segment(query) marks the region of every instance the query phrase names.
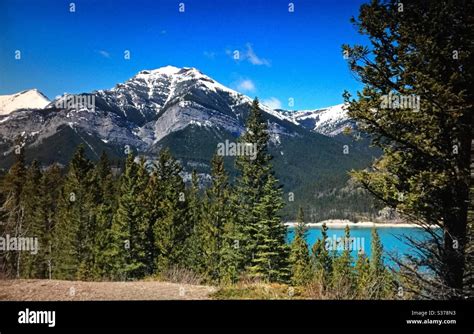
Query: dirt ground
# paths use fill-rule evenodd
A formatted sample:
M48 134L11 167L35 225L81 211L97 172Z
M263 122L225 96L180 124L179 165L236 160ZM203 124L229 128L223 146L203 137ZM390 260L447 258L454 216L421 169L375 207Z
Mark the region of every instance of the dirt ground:
M74 301L97 300L198 300L209 299L209 294L216 291L214 287L153 281L121 282L93 282L73 281L51 280L31 280L20 279L16 280L0 280L0 301Z

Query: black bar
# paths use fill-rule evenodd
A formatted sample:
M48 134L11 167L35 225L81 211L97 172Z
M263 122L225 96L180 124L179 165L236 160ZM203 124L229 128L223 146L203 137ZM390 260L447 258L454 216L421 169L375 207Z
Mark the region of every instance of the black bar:
M470 329L467 333L473 333L474 325L474 302L465 300L461 301L329 301L295 300L287 301L278 300L274 301L112 301L56 302L0 302L0 334L13 333L15 329L28 330L47 330L55 331L66 328L214 328L244 328L253 327L292 328L297 327L320 328L394 328L412 330L440 330L447 333L457 333L459 329ZM25 311L26 309L38 311L55 311L55 325L52 329L46 324L18 324L19 311ZM455 320L456 324L407 324L407 320L418 320L428 319Z

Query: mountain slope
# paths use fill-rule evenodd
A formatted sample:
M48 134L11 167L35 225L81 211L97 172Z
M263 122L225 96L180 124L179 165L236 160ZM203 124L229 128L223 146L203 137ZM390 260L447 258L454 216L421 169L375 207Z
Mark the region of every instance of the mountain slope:
M8 115L0 116L0 167L7 168L13 163L15 144L24 145L27 160L38 159L44 166L56 162L66 165L77 145L83 143L90 159L97 159L102 151L106 151L113 159L123 159L129 148L138 154L153 160L163 147L170 147L173 153L182 163L187 173L195 169L204 176L210 172L210 160L218 145L226 140L235 141L245 129L245 122L251 106L251 99L222 85L194 68L179 68L169 66L153 70L142 71L133 77L109 90L101 90L77 95L65 94L41 109L11 111ZM371 153L360 149L350 139L344 142L330 135L340 133L338 129L348 122L340 108L327 108L315 117L309 112L299 112L292 114L274 110L262 105L263 117L268 124L270 135L270 151L274 156L273 162L277 175L284 187L285 197L288 201L287 214L292 216L298 205L308 205L327 196L334 196L338 190L344 188L348 179L347 172L353 168L362 168L368 165L372 158ZM226 165L231 174L235 176L234 157L225 157ZM350 146L350 154L344 154L343 145ZM308 129L301 123L315 120ZM333 113L339 117L330 117Z
M355 122L349 119L345 105L344 103L326 108L311 110L291 111L279 111L284 115L291 118L295 123L309 130L332 137L342 134L342 133L346 127L354 128Z

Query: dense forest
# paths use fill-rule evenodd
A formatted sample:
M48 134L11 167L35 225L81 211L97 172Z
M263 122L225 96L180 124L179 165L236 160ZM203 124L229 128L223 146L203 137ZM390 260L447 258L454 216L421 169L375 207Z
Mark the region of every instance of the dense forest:
M42 171L37 161L25 166L23 150L19 150L17 160L2 181L2 213L3 217L2 236L20 237L37 237L40 243L38 253L8 252L1 258L2 272L9 277L32 278L50 278L74 280L134 280L149 277L166 277L171 272L179 271L199 276L204 283L226 285L247 279L266 282L275 282L304 286L316 279L321 288L336 296L347 287L344 297L381 298L393 295L395 282L383 264L382 247L375 230L373 244L374 250L371 260L361 252L357 259L351 259L349 247L341 254L327 249L327 228L323 229L323 238L312 246L311 253L305 240L306 228L303 208L299 211L295 237L291 245L286 242L287 228L282 223L279 213L283 206L281 188L272 172L271 157L267 152L268 134L256 99L247 123L248 130L239 141L257 143L259 150L255 159L242 155L235 160L240 175L232 186L223 165L223 157L216 154L212 161L212 179L209 187L200 190L195 172L188 187L181 176L182 168L167 149L163 149L153 164L130 153L121 173L114 173L105 153L95 165L84 156L84 147L79 146L65 173L55 164ZM350 231L346 228L346 238L350 239Z

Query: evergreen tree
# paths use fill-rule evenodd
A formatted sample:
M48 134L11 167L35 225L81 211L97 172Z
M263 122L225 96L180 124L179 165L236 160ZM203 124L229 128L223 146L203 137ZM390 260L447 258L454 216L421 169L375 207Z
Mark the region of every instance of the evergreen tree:
M241 267L248 270L252 276L259 277L265 280L285 280L289 278L289 270L288 263L289 249L285 242L286 228L282 223L278 213L283 207L282 195L277 179L273 176L272 167L270 161L272 157L268 152L268 145L269 137L267 125L262 116L258 100L254 99L246 124L246 131L239 140L241 144L251 145L257 149L254 155L239 155L235 162L240 173L236 183L235 200L235 210L239 213L237 222L240 229L239 249L243 260Z
M185 198L185 187L184 182L180 175L182 168L179 162L171 156L169 149L162 149L159 154L158 160L155 165L155 171L153 177L153 189L160 194L159 201L155 205L153 211L153 229L154 241L157 254L155 262L156 270L160 272L176 265L182 265L185 259L186 241L192 231L192 225L187 222L185 212L186 207Z
M256 206L261 200L263 189L267 181L270 170L269 162L272 158L267 152L267 148L269 137L266 124L262 117L259 107L259 103L256 98L253 102L246 124L246 132L240 137L239 142L244 145L255 145L257 151L254 159L246 155L239 155L236 159L236 166L240 173L236 181L236 190L234 194L235 210L239 212L238 223L243 239L239 241L239 249L242 253L243 261L242 265L243 269L250 264L255 255L257 244L256 236L258 230L259 218Z
M393 292L394 288L391 276L387 269L385 267L383 257L383 247L379 236L376 229L373 227L371 234L371 248L372 252L371 255L369 272L370 276L370 285L371 289L369 292L370 297L374 299L381 299L389 297Z
M204 245L203 238L203 233L207 230L203 225L203 205L204 205L199 196L199 179L195 170L192 170L191 184L187 192L187 219L192 226L192 232L186 243L186 259L185 266L196 273L204 273L205 269L203 254L203 249Z
M354 276L352 264L352 255L351 257L352 241L353 241L350 235L350 230L349 226L346 226L343 240L341 240L342 244L337 245L338 250L342 247L343 249L340 255L335 257L333 268L332 285L334 290L336 294L336 298L340 297L345 298L352 297L354 289Z
M472 135L473 72L471 33L474 27L471 19L474 4L464 1L430 1L418 0L402 3L396 0L385 0L362 5L358 19L352 21L362 34L369 36L371 48L358 45L343 47L349 57L350 68L365 85L355 101L346 93L345 98L349 104L349 116L357 121L362 130L370 134L374 144L382 148L384 153L372 169L352 174L366 189L388 205L395 208L411 221L419 223L425 227L430 224L438 225L443 233L426 228L432 239L432 244L412 242L421 254L411 263L401 263L405 273L411 273L407 279L417 283L419 295L428 298L462 298L469 188L469 175L470 151ZM419 272L417 268L426 266L437 280L425 277L428 271Z
M143 277L146 271L145 252L145 229L143 225L143 208L140 202L140 197L144 192L146 181L144 180L146 172L143 161L138 165L134 161L134 157L131 152L127 157L124 173L123 173L120 179L118 206L112 222L111 237L113 242L108 253L110 257L113 272L115 276L123 280L138 278Z
M324 222L321 228L321 238L316 241L312 248L312 260L314 271L314 275L316 279L320 280L321 285L324 290L329 289L332 278L333 270L333 259L329 251L329 242L327 233L328 229L327 225Z
M257 277L270 282L275 281L286 282L290 278L289 257L289 248L285 241L287 229L278 214L283 207L283 203L281 190L277 185L277 180L270 174L263 189L263 196L256 205L256 210L259 220L255 228L256 249L249 268L249 272L253 277Z
M321 233L322 237L314 244L312 250L313 256L314 266L316 270L320 270L326 273L328 277L332 274L333 264L332 258L328 250L329 246L329 242L327 233L328 229L327 225L324 222L321 228Z
M304 214L303 209L304 208L300 207L298 213L297 220L297 224L295 230L295 235L291 245L291 249L290 260L292 272L292 280L291 280L294 285L303 285L309 282L311 278L312 273L311 268L311 263L309 253L308 246L306 242L307 232L307 228L306 224L304 220Z
M200 241L202 245L202 254L205 270L205 274L214 282L220 283L225 282L229 283L236 279L236 273L237 267L236 258L237 249L233 246L234 234L234 224L232 219L230 187L228 181L228 176L224 168L224 161L222 156L215 154L211 162L211 176L212 182L206 193L205 208L202 223L200 230Z
M63 179L61 167L57 164L53 164L44 171L40 186L42 197L40 195L39 206L43 215L42 221L44 225L43 227L42 240L41 238L39 253L42 260L43 272L39 277L42 278L52 278L53 264L53 237L54 225L56 221L55 218L58 212L59 200L61 195Z
M91 217L91 204L89 196L89 173L92 168L92 163L86 158L84 148L81 144L76 151L69 165L68 172L65 177L59 202L58 212L55 218L52 249L54 254L53 277L60 279L75 279L81 276L87 276L87 273L82 273L81 270L87 270L92 251L91 246L91 239L94 234L93 223L93 217Z
M7 191L5 195L5 201L2 206L1 210L5 221L1 226L1 236L5 238L8 234L11 237L22 237L24 233L23 229L24 219L24 209L22 201L22 193L25 181L26 168L25 164L24 153L21 145L17 145L15 150L16 156L16 160L14 164L10 169L4 180L4 186ZM1 256L3 271L8 276L20 277L20 272L21 256L20 252L2 252Z
M113 269L110 262L110 246L114 241L112 238L112 224L114 213L116 209L116 187L109 160L107 154L103 151L93 173L93 184L96 184L94 203L96 204L95 213L95 217L97 226L95 235L93 252L94 266L92 273L93 277L97 279L106 278L113 279Z
M370 294L368 292L370 290L372 282L370 272L370 262L368 258L363 250L359 250L356 263L354 269L356 277L356 289L358 297L362 299L369 299Z
M36 278L43 274L43 266L44 262L43 253L43 242L45 239L44 218L43 207L41 206L42 198L45 194L41 192L42 173L38 161L34 160L27 170L25 177L25 181L21 195L21 200L24 212L24 222L22 229L26 237L33 238L37 238L38 242L38 248L35 255L30 252L21 252L22 261L20 276L27 278Z

